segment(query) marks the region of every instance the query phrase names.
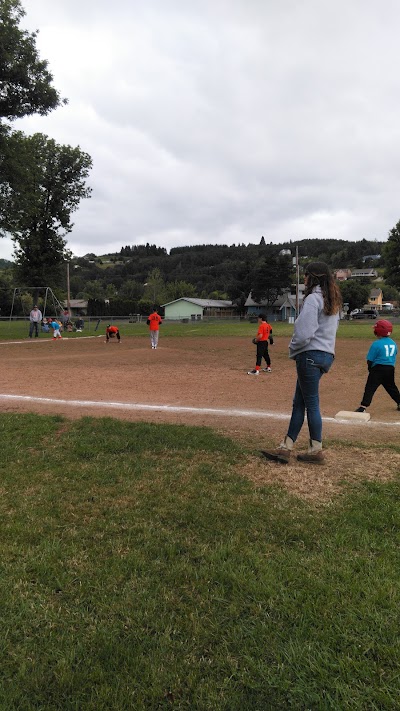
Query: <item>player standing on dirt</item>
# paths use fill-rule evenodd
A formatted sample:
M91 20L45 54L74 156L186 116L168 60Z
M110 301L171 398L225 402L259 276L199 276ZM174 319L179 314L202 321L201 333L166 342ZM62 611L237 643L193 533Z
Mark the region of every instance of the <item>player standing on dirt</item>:
M259 375L263 357L267 365L266 366L263 372L271 372L271 361L268 348L268 342L273 346L272 328L270 324L268 323L264 314L260 314L258 317L258 329L256 337L251 341L257 346L256 359L256 364L255 369L248 371L248 375Z
M284 464L289 462L293 447L301 431L306 413L310 441L308 451L296 456L300 462L322 464L324 460L322 449L322 420L319 401L319 383L323 374L328 372L333 362L335 355L336 332L338 327L342 302L340 292L329 266L323 262L312 262L305 267L305 295L302 309L295 322L293 335L289 345L289 357L296 361L297 380L289 426L287 434L275 450L264 450L262 453L267 459Z
M360 407L357 408L356 412L365 412L366 408L371 404L373 397L378 387L382 385L390 397L396 402L398 411L400 411L400 392L394 381L396 358L398 349L395 341L390 338L393 330L392 322L382 319L377 321L374 327L374 333L378 340L372 343L367 354L368 377Z
M147 320L147 324L150 328L150 332L151 348L153 349L157 349L159 337L159 327L162 322L162 320L158 313L156 306L153 311L150 315Z
M52 319L49 325L53 330L53 340L61 339L62 337L60 329L60 324L56 319Z

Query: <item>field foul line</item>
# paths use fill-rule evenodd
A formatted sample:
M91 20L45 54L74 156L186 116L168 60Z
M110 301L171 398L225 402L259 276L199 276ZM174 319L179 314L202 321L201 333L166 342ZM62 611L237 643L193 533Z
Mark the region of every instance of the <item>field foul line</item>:
M162 405L152 405L137 403L129 403L106 401L69 400L18 395L0 394L0 400L9 401L13 401L28 402L40 404L51 404L64 406L98 408L105 409L116 409L132 411L151 411L169 413L190 413L192 414L264 419L286 420L290 420L290 415L282 413L238 409L216 408L203 408L182 406ZM338 420L331 417L326 417L322 420L327 423L332 423L341 425L361 427L371 426L400 427L400 422L369 421L368 423L356 421Z
M27 337L26 339L17 341L0 341L0 345L22 344L33 343L31 342L40 343L46 343L53 342L53 340L58 340L69 341L67 340L75 341L80 340L97 338L104 337L101 333L97 335L78 337L71 338L67 336L64 336L60 339L53 339L52 337L46 338L32 338Z

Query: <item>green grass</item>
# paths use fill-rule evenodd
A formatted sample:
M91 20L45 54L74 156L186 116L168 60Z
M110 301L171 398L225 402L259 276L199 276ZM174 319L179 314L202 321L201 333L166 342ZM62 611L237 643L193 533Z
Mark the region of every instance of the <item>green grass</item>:
M167 322L161 325L163 335L173 337L208 337L212 336L223 337L245 337L254 336L257 331L257 324L253 324L246 321L214 321L190 322L186 324L179 322ZM339 327L338 336L342 338L361 338L367 340L373 339L373 322L342 321ZM29 321L12 321L6 320L0 322L0 340L23 339L28 337ZM148 328L145 322L138 324L134 324L117 320L113 322L119 326L123 337L148 335ZM85 336L104 334L107 323L107 319L103 319L97 331L94 331L98 320L94 319L85 319L85 327L83 333L67 333L67 337L78 338ZM277 336L291 337L293 331L293 325L285 322L273 322L273 333ZM52 333L41 333L41 338L51 338Z
M128 423L107 419L84 419L71 422L55 417L28 415L0 415L1 457L0 708L82 711L184 709L207 711L348 710L381 710L397 708L400 689L398 659L400 484L364 484L350 490L328 507L316 508L288 495L278 487L256 488L240 474L251 453L241 446L207 428Z

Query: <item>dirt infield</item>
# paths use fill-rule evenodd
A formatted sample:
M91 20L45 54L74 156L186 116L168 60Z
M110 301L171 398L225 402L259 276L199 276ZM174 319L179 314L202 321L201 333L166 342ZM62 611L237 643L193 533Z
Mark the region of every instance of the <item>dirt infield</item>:
M289 338L278 338L271 349L272 373L254 377L246 374L254 366L255 350L247 338L170 338L161 336L159 348L152 351L148 337L131 337L105 344L104 337L68 339L56 342L42 338L7 344L0 343L2 366L0 377L0 412L24 411L59 414L69 418L87 416L110 416L135 421L169 422L209 426L244 442L254 452L241 472L256 484L279 483L296 495L321 502L329 500L340 491L343 484L362 479L388 480L400 473L400 453L382 448L385 443L400 444L400 414L384 391L377 391L371 410L372 422L362 425L344 425L328 419L324 421L324 442L327 446L325 466L311 468L294 460L288 467L269 463L259 457L259 450L276 443L286 431L295 382L295 368L287 354ZM321 381L321 404L324 418L333 418L338 410L353 410L360 402L367 373L365 361L367 341L338 340L336 358L333 368ZM307 428L305 424L298 443L299 450L307 444Z
M132 420L170 421L214 426L245 437L252 436L258 441L272 441L284 431L290 411L295 381L295 366L287 357L288 338L279 338L271 349L272 374L262 373L257 377L248 376L246 371L254 366L255 350L246 338L160 338L159 349L151 350L148 337L132 337L105 344L103 337L74 339L68 338L56 342L42 338L0 345L2 365L0 380L0 394L50 398L47 403L0 400L1 411L30 411L60 413L70 417L85 415L117 417ZM353 410L360 402L367 373L365 361L366 341L338 340L337 355L332 371L321 380L321 402L324 417L333 417L337 411L345 409ZM368 425L348 427L327 422L324 426L325 437L348 438L371 442L378 437L399 442L400 426L377 427L373 422L400 423L400 415L386 393L377 391L371 410L372 422ZM252 411L253 415L208 412L129 409L108 406L109 402L164 407ZM89 401L98 405L71 405L50 400Z

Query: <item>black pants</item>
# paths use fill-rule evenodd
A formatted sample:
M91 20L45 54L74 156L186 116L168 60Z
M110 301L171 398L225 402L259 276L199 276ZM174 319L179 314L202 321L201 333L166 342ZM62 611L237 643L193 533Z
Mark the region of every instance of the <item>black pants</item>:
M271 364L271 360L269 355L268 346L268 341L257 341L257 345L256 366L261 366L262 358L264 358L268 368Z
M113 338L114 336L114 334L119 342L120 340L120 334L119 329L117 332L110 334L106 333L106 340L109 341L109 338Z
M362 406L367 407L371 404L374 395L378 387L382 385L391 398L397 403L400 404L400 392L394 381L395 370L393 366L385 365L377 365L370 370L361 404Z

